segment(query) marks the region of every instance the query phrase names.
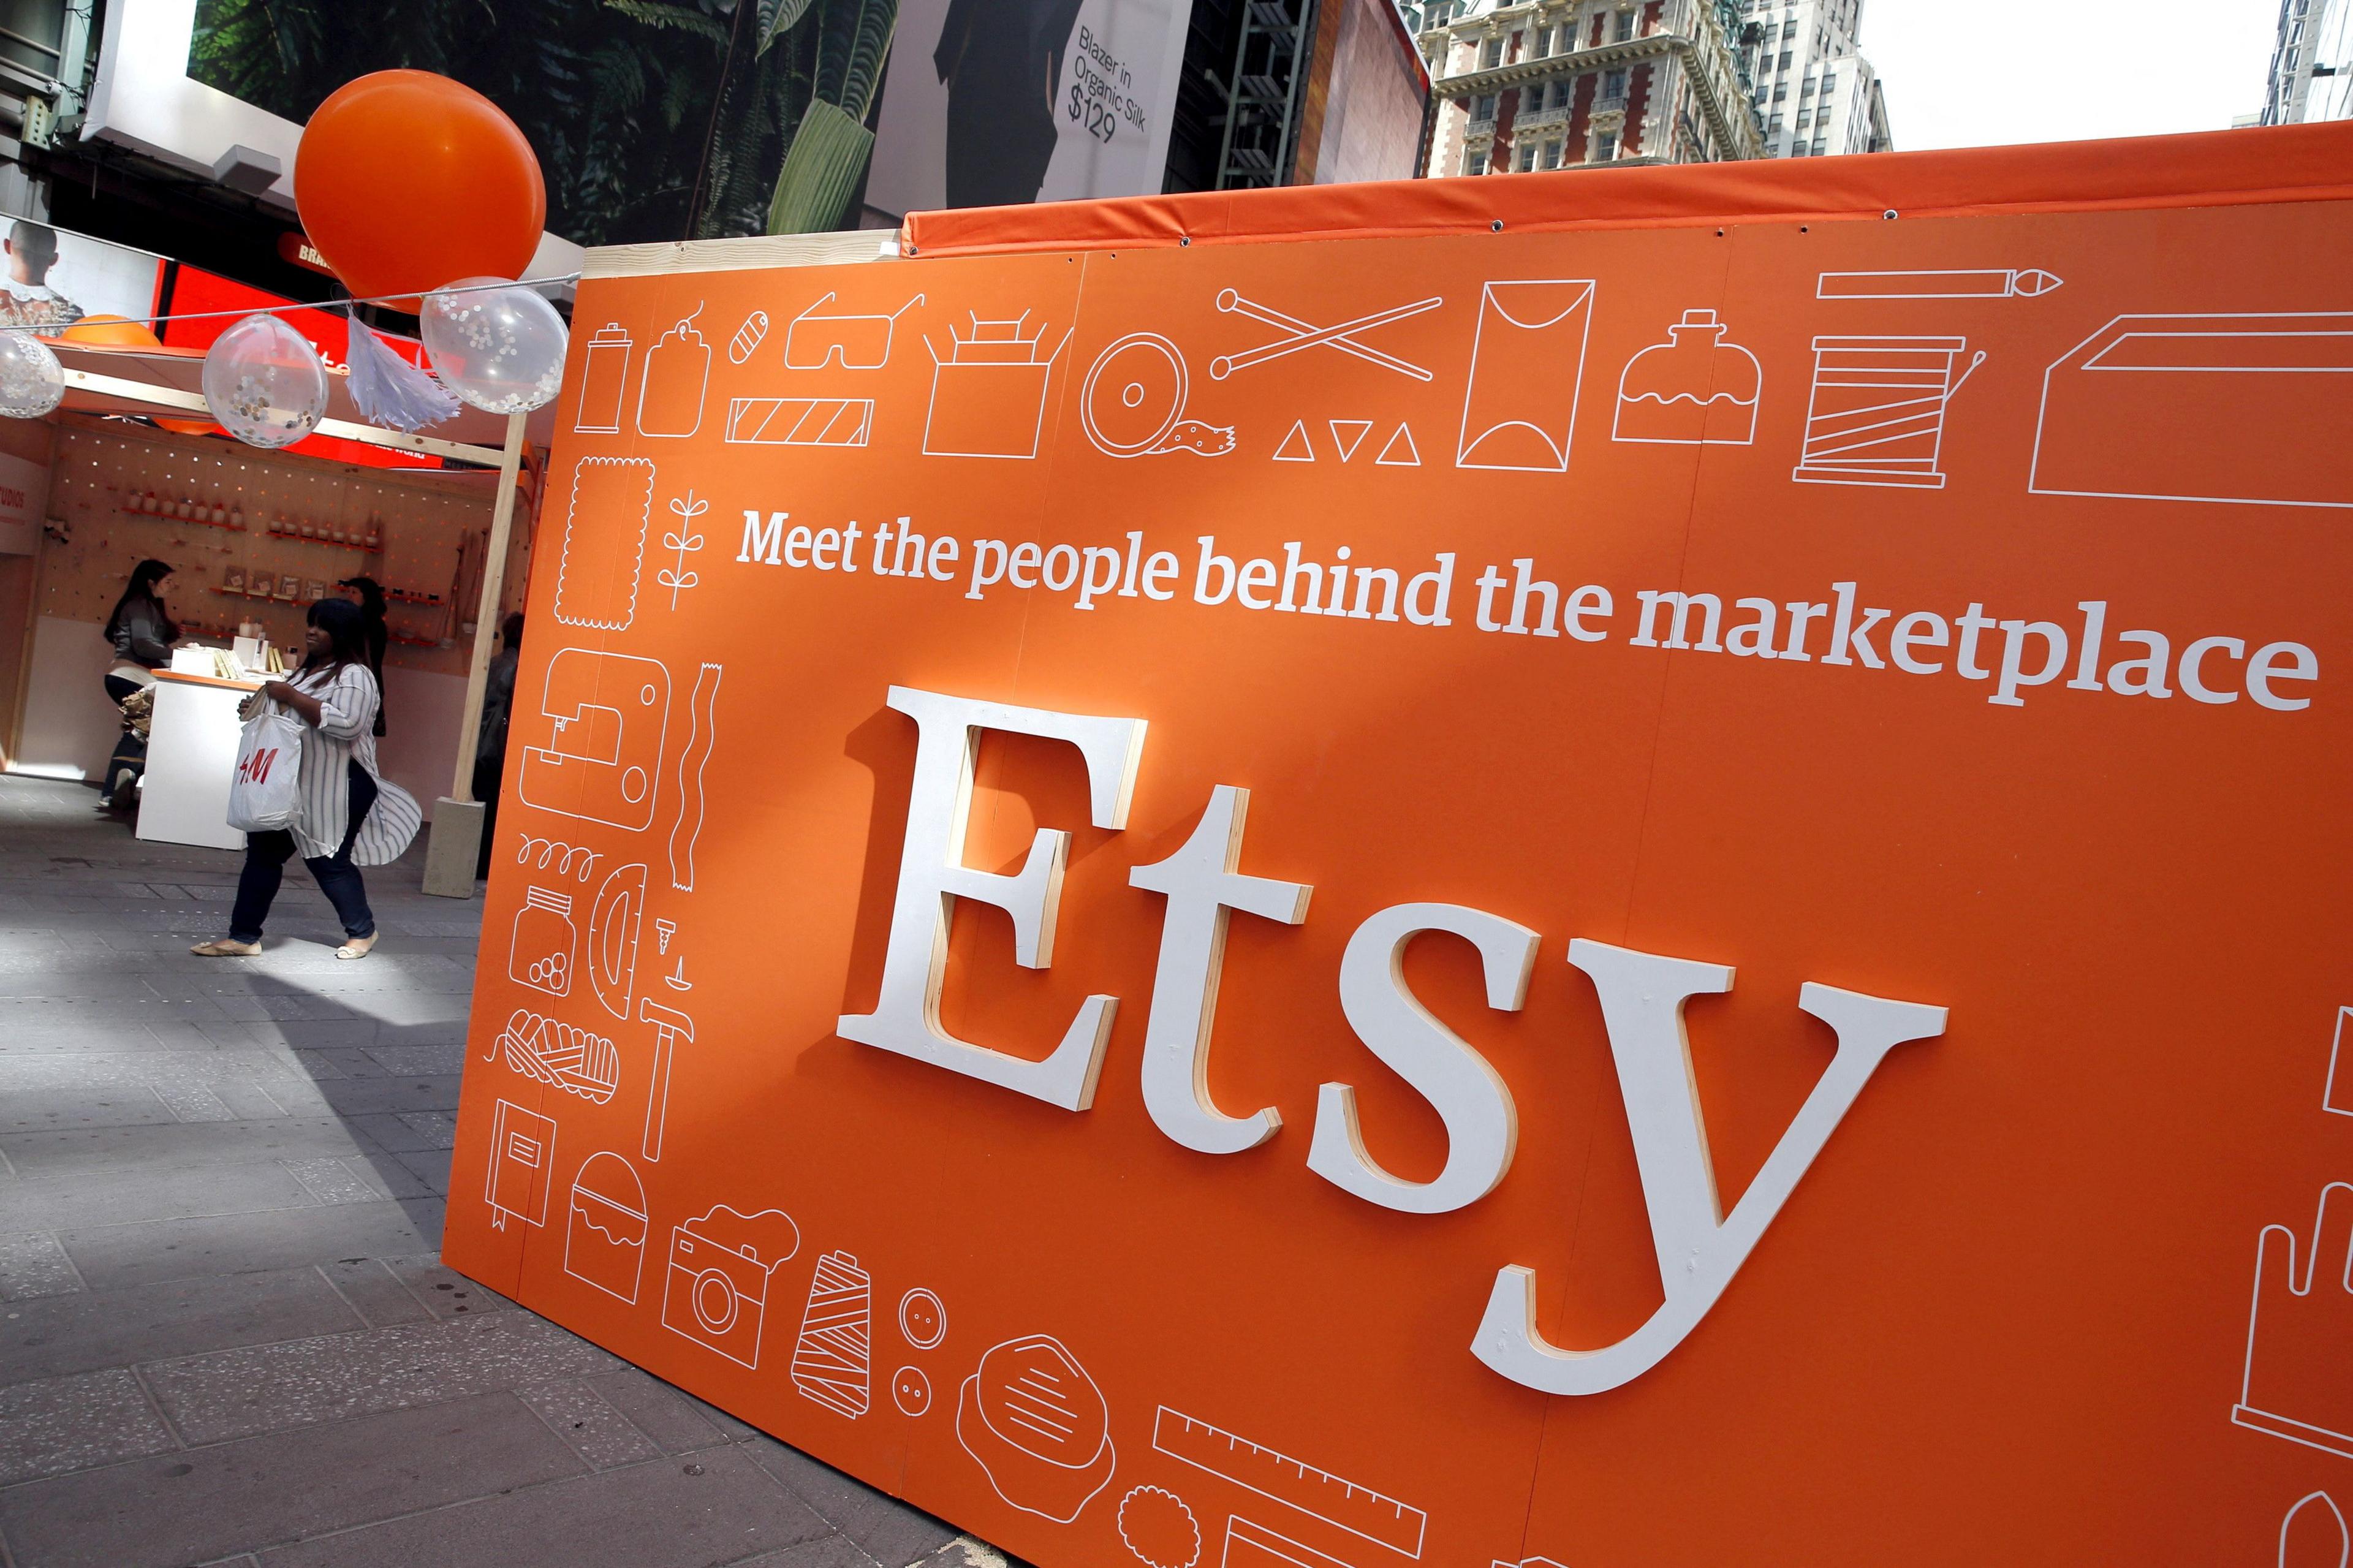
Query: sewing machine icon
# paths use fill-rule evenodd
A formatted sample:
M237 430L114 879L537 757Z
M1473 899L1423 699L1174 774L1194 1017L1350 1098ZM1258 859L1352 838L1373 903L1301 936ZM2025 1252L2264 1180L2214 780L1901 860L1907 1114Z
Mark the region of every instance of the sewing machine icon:
M518 784L522 800L541 809L629 830L645 830L653 818L670 689L667 668L653 659L577 648L558 650L550 662L540 717L554 725L546 743L525 746Z

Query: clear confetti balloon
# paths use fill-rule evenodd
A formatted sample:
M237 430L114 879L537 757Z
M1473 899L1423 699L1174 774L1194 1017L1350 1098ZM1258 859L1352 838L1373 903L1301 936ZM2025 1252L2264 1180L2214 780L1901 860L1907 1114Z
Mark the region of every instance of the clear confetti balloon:
M513 414L537 408L552 401L560 390L569 333L558 313L534 289L496 279L476 278L460 280L426 297L421 315L423 342L433 369L445 386L471 406L495 414Z
M236 438L260 448L281 448L310 434L325 412L328 399L327 375L315 350L301 333L275 314L257 313L239 321L223 332L206 353L202 377L203 391L215 418Z
M65 388L62 366L49 347L30 331L0 331L0 416L31 419L43 417L59 405Z

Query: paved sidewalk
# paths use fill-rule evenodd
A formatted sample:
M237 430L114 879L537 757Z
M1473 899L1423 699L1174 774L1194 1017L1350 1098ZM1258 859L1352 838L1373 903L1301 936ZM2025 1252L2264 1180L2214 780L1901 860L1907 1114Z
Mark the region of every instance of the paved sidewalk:
M198 961L187 944L224 931L237 855L139 843L121 824L95 818L89 787L0 776L0 1561L12 1568L896 1568L1003 1563L946 1526L802 1456L438 1266L438 1244L480 907L418 893L420 853L368 877L383 942L364 963L335 963L336 926L307 874L291 868L260 960Z

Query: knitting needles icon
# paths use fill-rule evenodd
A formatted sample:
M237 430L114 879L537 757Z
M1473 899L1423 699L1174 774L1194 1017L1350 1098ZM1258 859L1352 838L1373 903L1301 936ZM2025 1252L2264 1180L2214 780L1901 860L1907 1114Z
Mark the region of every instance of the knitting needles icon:
M1219 293L1216 305L1221 312L1239 315L1287 331L1290 335L1235 354L1212 359L1209 369L1213 380L1224 380L1235 371L1324 345L1423 382L1433 380L1430 370L1362 344L1354 334L1420 314L1443 305L1443 298L1436 297L1326 327L1319 327L1245 298L1229 287Z

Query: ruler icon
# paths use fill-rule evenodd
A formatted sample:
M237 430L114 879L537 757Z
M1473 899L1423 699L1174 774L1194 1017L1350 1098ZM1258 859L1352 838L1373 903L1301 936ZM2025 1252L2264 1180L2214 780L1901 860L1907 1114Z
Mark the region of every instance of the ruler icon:
M1340 1529L1417 1559L1420 1556L1428 1518L1422 1510L1164 1405L1157 1412L1153 1445L1156 1450L1319 1519Z

